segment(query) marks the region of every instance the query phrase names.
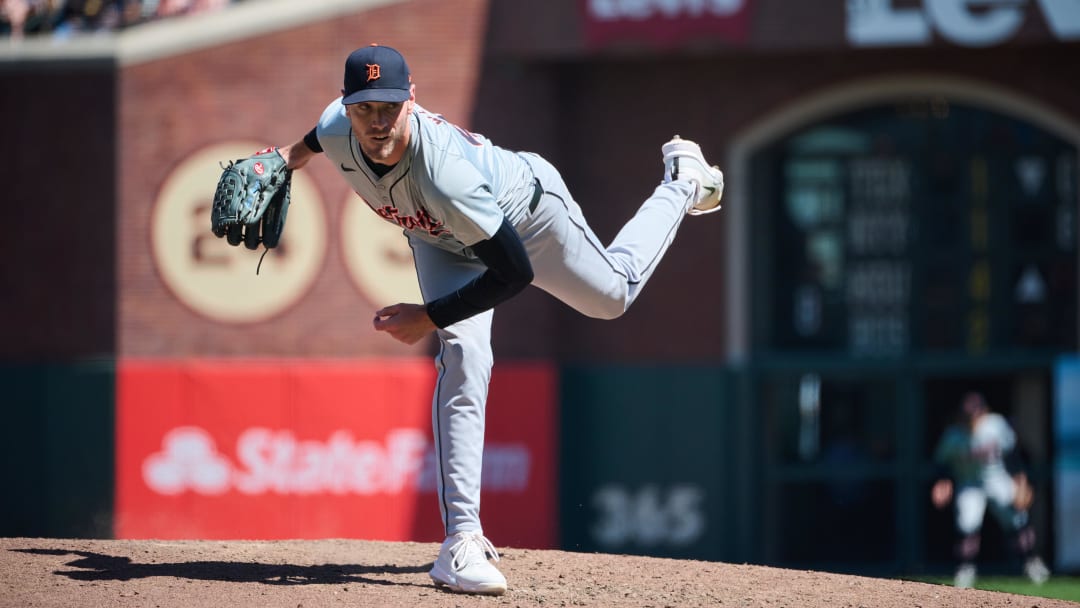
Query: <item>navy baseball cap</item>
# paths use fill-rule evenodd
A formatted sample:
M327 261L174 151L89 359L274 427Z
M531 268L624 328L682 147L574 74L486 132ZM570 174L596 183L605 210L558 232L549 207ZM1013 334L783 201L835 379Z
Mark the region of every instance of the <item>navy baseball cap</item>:
M373 45L352 51L345 64L343 97L342 103L346 105L369 101L386 102L404 102L410 98L411 90L411 74L403 56L392 47Z

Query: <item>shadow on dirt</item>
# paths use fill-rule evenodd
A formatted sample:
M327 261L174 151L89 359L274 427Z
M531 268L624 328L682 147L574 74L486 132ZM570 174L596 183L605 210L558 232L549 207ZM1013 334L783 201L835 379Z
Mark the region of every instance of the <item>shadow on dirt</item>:
M128 580L155 577L171 577L213 581L261 583L271 585L310 585L367 583L373 585L426 586L380 579L378 575L410 574L427 572L432 564L410 566L388 565L371 566L348 564L327 564L306 566L249 562L199 561L176 563L135 563L128 557L112 556L90 552L58 549L12 549L12 551L36 555L71 555L79 557L65 565L80 570L58 570L53 573L79 581Z

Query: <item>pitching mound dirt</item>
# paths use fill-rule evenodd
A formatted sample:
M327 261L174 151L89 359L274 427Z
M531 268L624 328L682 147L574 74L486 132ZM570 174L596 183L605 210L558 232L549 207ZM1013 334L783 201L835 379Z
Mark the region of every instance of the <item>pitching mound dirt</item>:
M1077 603L911 582L755 566L654 558L515 549L504 549L499 565L511 587L502 597L465 596L435 589L427 574L439 546L434 543L394 543L347 540L288 541L148 541L0 538L0 607L45 607L234 608L255 607L308 608L342 606L391 607L545 606L729 607L930 608L1077 608Z

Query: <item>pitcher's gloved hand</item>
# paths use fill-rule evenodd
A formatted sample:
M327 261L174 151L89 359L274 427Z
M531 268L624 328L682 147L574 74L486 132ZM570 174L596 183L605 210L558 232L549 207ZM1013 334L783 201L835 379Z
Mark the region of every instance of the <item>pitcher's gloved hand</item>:
M246 158L230 162L224 169L215 191L211 215L211 230L217 237L225 237L230 245L237 246L242 243L249 249L256 250L261 243L268 249L276 247L279 243L284 226L290 200L291 170L287 168L285 159L279 154L276 148L269 148Z

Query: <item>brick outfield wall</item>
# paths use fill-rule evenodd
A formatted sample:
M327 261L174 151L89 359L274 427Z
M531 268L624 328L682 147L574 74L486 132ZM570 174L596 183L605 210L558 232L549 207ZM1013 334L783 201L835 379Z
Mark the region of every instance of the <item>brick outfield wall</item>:
M316 160L306 172L317 185L328 212L327 258L311 288L297 305L267 323L234 325L210 321L181 304L165 285L151 259L147 226L167 172L188 155L212 143L229 140L287 143L305 132L340 86L340 64L349 50L369 41L392 43L406 52L414 69L421 103L511 148L539 151L557 163L599 236L609 240L660 178L659 145L675 132L700 140L710 158L719 163L737 133L805 95L865 78L914 73L981 80L1035 99L1080 122L1080 95L1069 70L1080 62L1080 45L1006 46L975 50L948 47L867 51L630 57L591 60L564 56L531 60L487 44L505 34L516 17L498 9L487 24L487 2L446 3L420 0L262 37L115 70L109 63L5 68L0 79L24 95L2 96L0 122L23 153L4 169L12 201L37 199L36 204L15 206L15 238L5 242L6 259L33 260L4 268L14 296L3 305L18 322L5 324L0 354L14 359L102 355L173 356L254 352L266 356L409 356L426 353L430 343L408 349L369 331L369 315L374 306L346 277L337 227L348 190L326 161ZM645 292L625 318L611 323L586 319L534 288L500 308L495 323L496 352L500 357L623 360L723 360L725 286L725 213L689 220ZM73 90L84 120L67 119ZM81 142L79 146L42 146L52 139ZM267 66L285 57L271 79ZM47 226L53 240L32 236Z
M492 70L477 94L476 127L519 145L535 141L546 144L600 237L610 240L641 199L660 180L660 145L676 132L700 142L709 160L725 165L725 155L738 135L772 114L796 106L802 98L863 80L918 75L944 79L969 79L1006 90L1045 106L1080 124L1080 90L1071 74L1080 63L1080 44L967 50L952 48L708 56L659 56L651 58L610 58L589 62L530 65L528 71ZM598 322L580 317L565 307L552 306L553 316L535 328L513 328L519 340L527 333L559 357L576 361L621 360L723 361L724 318L727 295L724 268L730 252L725 238L727 214L721 213L685 221L674 244L644 292L624 318L614 322ZM547 107L531 124L522 124L498 110L530 103L527 97L538 88L534 79L544 79ZM530 305L516 300L499 314ZM738 260L754 274L754 259ZM557 344L546 336L558 334Z
M9 151L0 167L7 233L0 243L0 257L4 258L0 272L0 360L49 360L108 356L115 352L116 285L115 240L115 195L116 70L110 61L70 61L47 65L0 66L0 129Z
M369 302L353 287L343 266L338 226L349 190L326 160L318 157L304 172L315 184L326 208L327 226L326 258L312 285L294 306L268 322L235 324L212 321L186 307L163 282L145 235L168 170L203 147L227 141L252 141L275 146L294 142L315 125L326 104L340 94L344 58L354 49L374 42L394 46L408 56L420 101L467 125L485 25L486 2L482 0L448 3L433 0L416 0L151 62L125 67L119 78L118 117L120 213L121 231L135 237L120 239L118 280L119 320L118 354L123 357L258 354L262 356L406 356L424 353L428 345L407 348L370 330L372 311L391 302ZM294 199L291 218L303 201ZM208 198L215 184L206 183Z

